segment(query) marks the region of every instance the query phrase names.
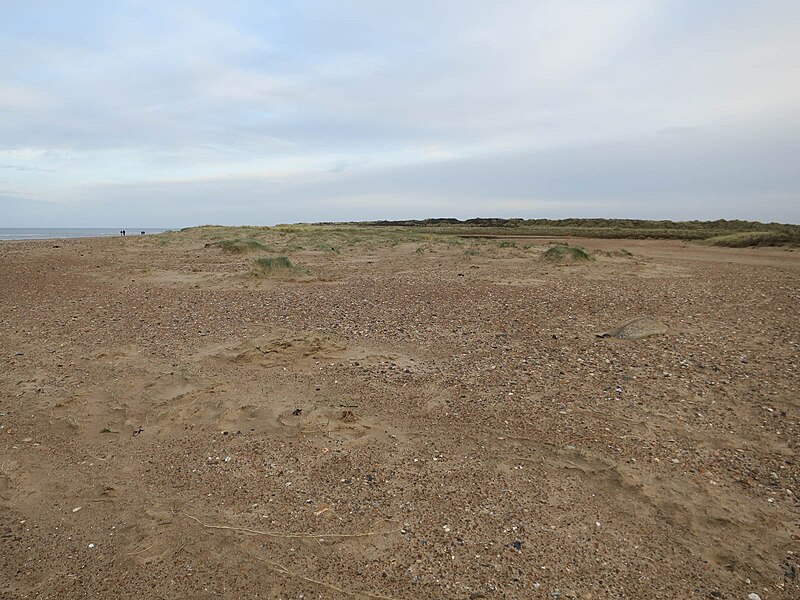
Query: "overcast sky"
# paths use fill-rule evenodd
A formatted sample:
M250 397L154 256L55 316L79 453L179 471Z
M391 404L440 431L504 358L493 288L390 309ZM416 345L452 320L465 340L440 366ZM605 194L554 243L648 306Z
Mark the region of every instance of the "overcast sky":
M796 0L609 0L268 2L0 1L0 226L172 227L202 224L268 224L303 221L486 216L557 217L583 216L686 219L738 218L800 223L800 2Z

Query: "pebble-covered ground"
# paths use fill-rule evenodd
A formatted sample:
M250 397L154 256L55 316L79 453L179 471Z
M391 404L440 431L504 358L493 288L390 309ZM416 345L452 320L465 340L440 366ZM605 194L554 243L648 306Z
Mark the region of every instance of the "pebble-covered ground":
M722 249L671 241L569 240L586 248L595 260L563 264L542 259L553 240L336 240L316 245L272 232L261 237L300 267L284 276L253 275L253 259L271 252L229 254L215 246L207 230L149 237L0 243L0 598L383 598L400 599L649 598L799 598L800 555L800 252L782 248ZM650 316L667 326L667 333L635 340L599 339L595 334L637 316Z

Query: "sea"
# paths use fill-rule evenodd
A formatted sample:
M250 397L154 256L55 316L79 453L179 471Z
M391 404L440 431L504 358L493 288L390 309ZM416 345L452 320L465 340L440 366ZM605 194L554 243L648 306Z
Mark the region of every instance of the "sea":
M97 228L0 228L0 240L24 240L99 237L120 236L121 229ZM126 236L139 236L143 230L148 234L161 233L168 230L164 228L126 228Z

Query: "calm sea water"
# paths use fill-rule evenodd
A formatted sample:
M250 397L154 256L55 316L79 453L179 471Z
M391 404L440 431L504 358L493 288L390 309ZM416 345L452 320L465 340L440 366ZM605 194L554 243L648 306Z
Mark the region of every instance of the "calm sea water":
M94 228L0 228L0 240L24 240L70 238L120 236L120 229ZM139 236L143 230L148 234L160 233L168 230L162 228L150 229L145 228L143 229L126 229L127 236Z

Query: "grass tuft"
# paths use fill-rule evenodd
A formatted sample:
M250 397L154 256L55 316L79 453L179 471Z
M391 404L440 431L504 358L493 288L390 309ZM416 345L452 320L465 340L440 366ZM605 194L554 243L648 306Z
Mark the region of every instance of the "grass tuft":
M621 257L626 258L634 256L631 252L624 248L621 248L617 250L595 250L594 252L597 254L601 254L612 258L617 257Z
M255 260L253 266L254 273L259 276L276 276L280 275L289 276L305 275L307 272L293 263L287 256L279 256L277 257L263 257Z
M226 252L238 254L255 251L269 251L270 247L256 239L248 238L234 238L230 239L224 239L207 245L220 248Z
M587 261L592 259L585 249L577 246L570 246L556 245L547 250L543 255L543 259L551 261L568 262Z
M329 252L339 254L339 249L334 246L328 243L324 242L319 242L321 243L316 244L313 249L317 251Z

